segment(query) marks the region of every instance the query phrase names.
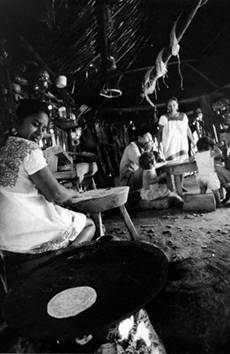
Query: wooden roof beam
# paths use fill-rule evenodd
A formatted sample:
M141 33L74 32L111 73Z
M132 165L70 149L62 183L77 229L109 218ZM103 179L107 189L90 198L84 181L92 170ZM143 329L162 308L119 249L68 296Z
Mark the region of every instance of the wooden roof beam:
M213 88L218 89L219 87L219 85L218 85L206 75L192 65L186 62L182 63L189 68L201 77L213 87Z

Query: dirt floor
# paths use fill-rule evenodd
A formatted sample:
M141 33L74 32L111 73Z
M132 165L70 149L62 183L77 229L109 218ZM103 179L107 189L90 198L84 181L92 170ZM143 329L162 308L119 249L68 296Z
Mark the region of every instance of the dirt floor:
M170 263L170 268L167 286L153 302L147 305L148 312L155 329L165 345L167 353L179 353L183 354L194 353L213 353L217 354L230 353L230 212L230 203L212 212L207 213L185 212L181 210L151 210L134 212L130 211L132 218L142 241L149 242L158 247L164 252ZM124 238L130 237L118 215L114 220L106 219L105 224L107 233ZM185 179L185 186L190 187L193 183L193 177Z
M130 211L133 222L137 229L141 241L148 242L160 248L166 255L170 263L170 267L167 284L163 291L150 303L146 307L152 323L156 331L165 345L167 354L196 354L201 353L230 354L230 203L212 212L206 213L186 212L182 210L170 209L164 210ZM118 212L114 212L117 215L105 214L103 218L107 233L128 240L129 235ZM22 339L18 339L11 348L16 348L18 352L34 352L32 347ZM192 177L185 180L185 185L190 188L193 183ZM12 341L12 334L8 340Z

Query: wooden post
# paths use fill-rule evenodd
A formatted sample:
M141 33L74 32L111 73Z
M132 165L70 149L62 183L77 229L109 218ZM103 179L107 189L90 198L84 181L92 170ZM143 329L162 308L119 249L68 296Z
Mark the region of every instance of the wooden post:
M216 210L216 204L215 199L213 193L200 194L198 193L184 193L183 197L184 201L183 209L187 211L210 212Z

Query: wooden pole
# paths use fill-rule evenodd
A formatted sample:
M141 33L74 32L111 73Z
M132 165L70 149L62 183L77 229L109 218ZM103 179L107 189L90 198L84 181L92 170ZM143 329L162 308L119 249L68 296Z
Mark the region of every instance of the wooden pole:
M152 66L146 66L144 67L137 68L135 69L126 70L122 73L125 75L134 73L144 71L146 71L152 68ZM189 59L187 60L181 60L181 62L182 64L192 62L197 62L197 59ZM178 61L173 61L168 64L169 65L178 65Z
M208 1L209 0L197 0L196 4L190 13L185 24L183 28L177 36L177 39L178 43L182 40L183 36L188 28L197 12L202 5ZM172 51L170 45L167 47L163 48L162 59L166 65L172 56ZM155 68L155 64L152 68L151 72L150 71L149 76L151 76L151 73ZM147 96L146 94L145 96ZM180 16L181 18L181 15Z
M156 104L155 107L149 106L151 105L139 106L125 107L121 108L117 107L111 108L103 108L98 110L98 112L110 112L125 113L143 111L154 110L156 106L158 108L163 107L167 104L165 103L159 103L161 104ZM200 100L201 96L196 96L194 97L193 97L181 100L180 101L179 103L188 103L195 102Z
M220 87L216 84L216 83L203 73L199 70L194 67L193 65L186 63L183 64L186 66L196 73L200 76L206 81L213 87L217 89L218 88Z
M206 0L204 3L204 0L198 0L196 5L193 9L189 15L185 26L181 32L178 36L178 41L179 43L187 29L191 23L194 17L199 9L202 5L208 1Z
M198 0L196 4L189 15L186 22L184 27L181 31L177 36L177 39L179 43L182 39L185 33L192 21L200 7L204 4L204 0ZM165 51L164 49L163 58L164 62L167 63L172 56L171 49L170 47L167 47Z

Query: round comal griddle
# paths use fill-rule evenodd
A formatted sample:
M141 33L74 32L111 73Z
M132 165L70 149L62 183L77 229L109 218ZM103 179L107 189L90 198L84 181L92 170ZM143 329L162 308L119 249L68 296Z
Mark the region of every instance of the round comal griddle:
M80 335L92 333L96 330L106 327L121 320L135 311L156 296L165 284L168 270L168 263L164 254L157 248L147 243L136 241L109 241L107 242L92 242L87 245L78 248L67 250L62 254L56 256L21 282L15 285L6 296L3 308L5 318L9 326L15 329L23 336L42 339L71 339Z

